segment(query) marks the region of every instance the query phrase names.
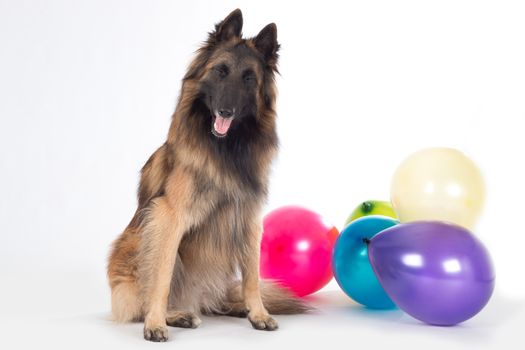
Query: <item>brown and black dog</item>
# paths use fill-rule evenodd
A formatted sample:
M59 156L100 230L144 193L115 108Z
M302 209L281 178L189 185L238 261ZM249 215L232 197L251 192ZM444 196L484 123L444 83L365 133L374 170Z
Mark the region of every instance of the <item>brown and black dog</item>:
M198 52L183 80L181 92L166 141L148 160L142 170L138 196L138 208L127 228L113 244L108 266L108 275L112 293L112 314L120 322L144 320L144 338L153 341L167 341L168 335L167 326L194 328L200 324L199 313L247 316L255 329L276 330L278 324L269 314L300 313L309 309L304 303L276 285L259 282L259 256L262 224L261 214L267 195L270 166L278 148L275 107L276 93L274 76L277 72L278 48L276 26L272 23L263 28L255 38L242 39L242 12L237 9L218 24Z

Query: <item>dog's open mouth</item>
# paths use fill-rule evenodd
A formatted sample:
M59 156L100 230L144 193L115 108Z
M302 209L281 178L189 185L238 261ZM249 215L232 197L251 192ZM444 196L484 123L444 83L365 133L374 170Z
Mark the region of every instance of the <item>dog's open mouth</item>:
M220 138L226 136L234 118L233 117L225 118L215 114L214 118L213 119L212 132L215 136Z

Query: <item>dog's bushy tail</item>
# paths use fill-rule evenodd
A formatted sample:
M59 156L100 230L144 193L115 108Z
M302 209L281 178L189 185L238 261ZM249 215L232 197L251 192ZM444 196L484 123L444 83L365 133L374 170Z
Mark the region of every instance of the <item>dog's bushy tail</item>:
M261 284L261 294L264 305L270 314L301 314L312 310L312 307L300 298L295 296L288 290L274 282L270 281L263 281Z
M273 281L261 281L260 288L262 300L265 307L270 314L278 315L295 314L299 314L306 313L313 310L313 308L300 298L296 296L290 291ZM233 303L243 302L242 290L240 282L236 282L229 291L228 296L228 300Z

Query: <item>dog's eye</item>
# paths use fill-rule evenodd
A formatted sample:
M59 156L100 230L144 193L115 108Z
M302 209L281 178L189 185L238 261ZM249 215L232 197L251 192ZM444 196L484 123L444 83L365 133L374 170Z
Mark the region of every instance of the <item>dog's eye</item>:
M256 77L253 71L245 71L243 75L243 80L248 83L251 83L256 81Z
M214 71L222 78L226 77L229 73L228 67L225 65L221 65L214 67Z

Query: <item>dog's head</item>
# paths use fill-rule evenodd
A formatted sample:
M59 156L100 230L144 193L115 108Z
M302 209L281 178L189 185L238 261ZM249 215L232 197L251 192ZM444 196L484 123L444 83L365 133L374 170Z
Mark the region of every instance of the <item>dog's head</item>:
M263 28L256 37L248 39L242 39L242 32L243 20L241 11L237 9L231 13L222 21L215 26L215 30L209 34L209 38L205 44L199 51L184 80L196 82L197 97L196 102L203 106L213 135L218 138L225 137L234 130L239 128L249 120L255 121L259 118L264 118L265 112L273 110L275 100L274 81L274 75L277 71L278 48L276 25L272 23Z

